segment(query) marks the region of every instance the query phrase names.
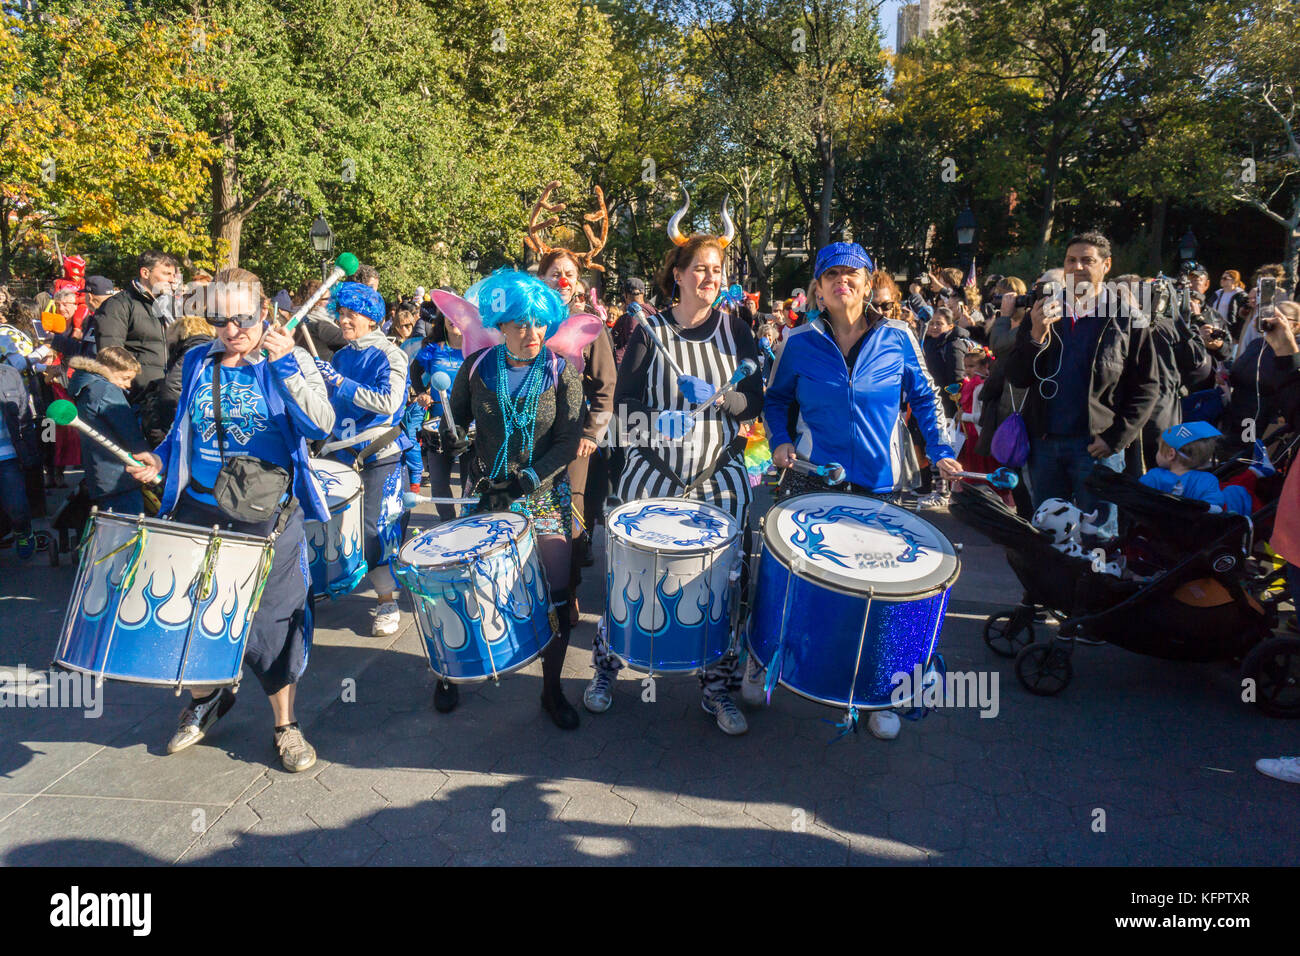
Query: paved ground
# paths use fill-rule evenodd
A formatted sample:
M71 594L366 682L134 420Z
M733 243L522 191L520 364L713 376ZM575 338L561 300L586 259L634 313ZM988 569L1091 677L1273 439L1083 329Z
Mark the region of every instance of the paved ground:
M452 716L433 712L427 665L408 617L396 638L369 639L366 595L320 606L316 648L299 696L300 721L322 759L307 775L281 773L270 742L269 711L252 681L208 741L178 756L163 755L181 705L169 692L109 684L102 718L66 711L0 708L0 859L7 864L358 864L595 863L644 864L1300 864L1293 826L1300 815L1300 789L1264 777L1252 769L1256 757L1296 752L1300 725L1267 719L1237 700L1236 670L1226 665L1185 666L1143 658L1106 646L1079 649L1074 683L1058 698L1035 698L1019 687L1009 664L984 648L979 629L989 611L1013 603L1020 591L1000 552L940 514L935 520L966 552L940 645L950 670L986 672L999 678L999 713L983 719L975 709L936 711L888 743L864 733L831 743L838 714L778 690L769 709L750 715L750 734L728 739L701 710L695 679L660 679L654 703L643 703L637 678L619 680L614 709L565 734L540 713L540 666L465 693ZM15 567L11 550L0 554L0 665L46 666L72 580L71 568ZM566 668L566 694L577 703L584 685L595 616L588 613L575 633ZM588 574L582 606L600 607L599 576ZM355 682L355 703L340 699L348 678Z

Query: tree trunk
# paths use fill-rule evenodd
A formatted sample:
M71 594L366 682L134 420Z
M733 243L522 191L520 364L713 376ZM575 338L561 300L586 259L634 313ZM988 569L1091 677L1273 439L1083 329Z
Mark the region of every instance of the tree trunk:
M210 225L210 235L218 247L223 239L227 244L226 266L238 267L240 257L240 241L245 213L239 211L240 193L240 182L236 156L232 116L228 110L223 109L220 120L221 132L219 139L223 154L210 165L212 184L212 211Z
M8 283L10 279L11 257L9 230L9 208L4 201L0 199L0 283Z
M1050 243L1054 226L1054 217L1057 186L1060 169L1060 144L1053 138L1046 155L1044 164L1046 177L1043 195L1043 208L1037 247L1038 256L1041 263L1045 261L1047 247Z
M1287 240L1283 263L1286 270L1287 281L1291 290L1291 296L1293 300L1300 298L1297 294L1297 277L1300 273L1300 221L1296 221L1300 215L1299 211L1297 216L1293 216L1292 222L1287 231Z
M830 231L832 203L836 177L836 169L833 146L830 136L822 129L817 135L818 148L821 160L822 185L817 224L817 249L821 249L830 243Z
M1163 197L1152 202L1147 269L1148 275L1155 275L1162 271L1163 261L1162 253L1168 207L1168 197Z

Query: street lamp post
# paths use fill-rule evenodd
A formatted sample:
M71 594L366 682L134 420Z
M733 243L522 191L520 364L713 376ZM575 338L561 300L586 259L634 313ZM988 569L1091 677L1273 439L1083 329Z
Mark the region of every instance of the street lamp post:
M318 215L311 226L310 237L313 248L321 260L323 282L328 277L333 243L333 233L323 215Z
M957 219L955 226L958 247L964 269L968 269L973 260L975 239L977 228L977 221L968 203Z
M472 273L476 273L479 263L480 256L478 250L472 247L465 253L464 262L468 270Z

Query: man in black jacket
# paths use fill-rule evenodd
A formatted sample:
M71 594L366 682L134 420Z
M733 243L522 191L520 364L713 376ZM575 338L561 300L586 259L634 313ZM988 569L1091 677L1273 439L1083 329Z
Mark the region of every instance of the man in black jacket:
M1110 243L1103 235L1093 232L1073 237L1067 245L1064 290L1034 303L1030 322L1022 322L1008 360L1007 378L1014 386L1030 388L1023 411L1030 441L1028 472L1035 507L1047 498L1073 499L1085 512L1094 509L1096 502L1083 483L1097 461L1122 471L1124 449L1136 439L1158 400L1160 386L1154 348L1146 317L1120 307L1119 296L1108 294L1102 284L1111 266Z
M168 356L165 325L153 312L155 297L170 292L175 276L175 262L166 254L156 250L148 250L139 256L137 274L120 293L106 300L94 316L96 346L100 349L112 346L124 347L141 364L141 370L131 393L132 404L165 374Z

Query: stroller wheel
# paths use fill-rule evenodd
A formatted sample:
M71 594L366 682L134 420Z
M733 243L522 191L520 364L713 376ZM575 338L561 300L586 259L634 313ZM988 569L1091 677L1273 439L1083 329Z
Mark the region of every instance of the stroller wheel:
M1300 637L1280 636L1266 639L1254 647L1246 656L1242 665L1242 676L1255 682L1255 704L1269 717L1300 718Z
M1038 696L1054 696L1066 687L1072 679L1073 671L1070 654L1056 643L1046 644L1031 644L1022 648L1016 657L1015 670L1017 677L1026 690Z
M999 656L1006 658L1015 658L1022 648L1035 642L1036 638L1034 629L1023 609L1000 612L988 617L983 628L983 639L989 649Z

